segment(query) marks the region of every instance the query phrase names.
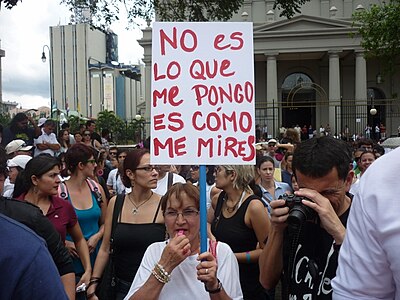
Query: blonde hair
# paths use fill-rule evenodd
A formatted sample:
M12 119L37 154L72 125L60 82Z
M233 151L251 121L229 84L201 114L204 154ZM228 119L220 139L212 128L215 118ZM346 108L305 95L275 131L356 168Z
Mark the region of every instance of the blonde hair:
M254 170L254 166L250 165L222 165L226 170L228 172L235 172L236 176L233 182L233 186L235 189L251 191L249 184L254 178L255 174Z

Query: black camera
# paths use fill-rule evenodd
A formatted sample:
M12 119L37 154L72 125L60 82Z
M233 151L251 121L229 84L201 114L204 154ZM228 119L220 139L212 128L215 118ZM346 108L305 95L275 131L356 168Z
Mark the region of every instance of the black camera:
M302 225L306 221L315 221L318 216L314 210L307 206L302 203L302 200L313 201L303 196L299 196L292 194L284 194L278 198L285 200L285 206L289 207L289 215L287 221L288 225Z

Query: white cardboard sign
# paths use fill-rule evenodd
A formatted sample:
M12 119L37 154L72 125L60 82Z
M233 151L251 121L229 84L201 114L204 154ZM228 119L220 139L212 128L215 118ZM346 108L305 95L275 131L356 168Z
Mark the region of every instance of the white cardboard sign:
M172 23L157 22L153 24L152 41L152 78L151 113L151 164L194 164L198 165L255 164L255 146L254 103L255 99L253 45L253 30L251 22L212 22L196 23L192 22Z

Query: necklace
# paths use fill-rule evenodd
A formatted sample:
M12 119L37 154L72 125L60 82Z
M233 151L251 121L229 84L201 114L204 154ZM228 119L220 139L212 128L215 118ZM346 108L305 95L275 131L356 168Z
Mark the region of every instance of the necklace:
M151 192L150 196L145 200L138 205L137 206L131 198L131 194L132 194L131 192L128 196L129 201L131 202L134 207L131 212L132 212L133 215L135 215L139 213L139 208L147 202L148 202L153 195L153 192Z
M228 213L232 213L237 209L239 208L243 201L244 196L245 194L245 190L243 190L243 191L240 198L235 204L233 207L228 206L227 202L226 200L228 199L225 199L226 209Z

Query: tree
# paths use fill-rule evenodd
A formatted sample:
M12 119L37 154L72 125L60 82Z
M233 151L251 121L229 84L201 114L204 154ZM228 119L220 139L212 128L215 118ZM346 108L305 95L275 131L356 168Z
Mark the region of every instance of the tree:
M97 129L101 131L103 129L108 129L113 139L115 139L118 143L124 140L125 124L125 122L112 111L105 110L103 111L98 113L96 124Z
M400 0L392 0L388 3L384 3L381 5L373 5L369 8L355 13L353 16L354 22L353 26L358 27L358 32L361 37L361 45L365 50L365 58L376 58L382 62L384 67L384 72L392 76L395 71L396 61L400 53L400 46L399 42L400 38L400 31L399 27L400 21Z
M72 11L79 9L89 9L92 18L91 25L104 29L115 21L119 20L120 8L126 9L129 23L132 25L136 24L137 19L151 20L154 16L154 12L157 11L158 19L162 21L225 21L230 19L234 13L238 11L245 0L103 0L99 1L91 0L60 0ZM284 16L290 18L300 11L301 6L311 0L275 0L274 7L281 10L280 16ZM20 0L0 0L0 7L4 4L6 8L12 9Z
M274 7L274 9L280 9L281 11L280 16L283 16L289 19L293 17L296 13L301 13L301 9L300 11L301 6L310 1L311 0L275 0Z
M85 124L86 121L78 116L76 116L72 115L68 117L68 123L70 127L70 132L73 134L79 131L80 126L81 124Z
M1 113L0 114L0 125L2 125L4 127L8 126L11 120L11 117L9 113L3 112Z

